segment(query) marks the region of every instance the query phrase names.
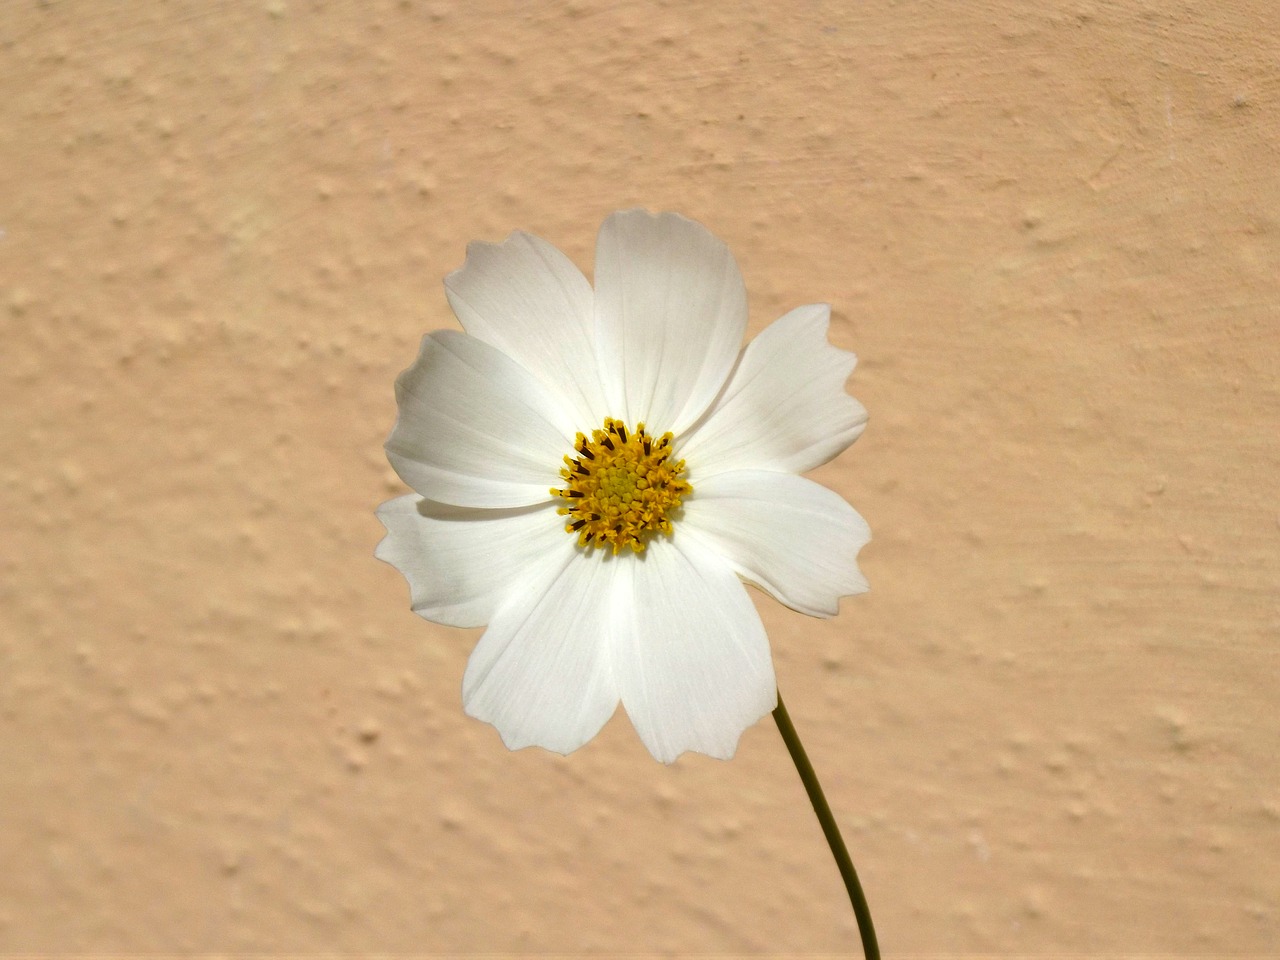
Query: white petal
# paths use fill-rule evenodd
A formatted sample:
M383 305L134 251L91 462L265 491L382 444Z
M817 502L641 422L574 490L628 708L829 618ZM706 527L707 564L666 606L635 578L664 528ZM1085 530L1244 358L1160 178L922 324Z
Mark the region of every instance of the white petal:
M448 506L408 495L383 503L376 513L389 533L377 546L374 556L396 567L410 584L411 609L428 620L459 627L480 626L489 622L514 583L567 541L573 543L552 504L509 510L482 510Z
M456 331L438 331L424 337L418 360L395 381L400 414L385 447L390 461L404 482L429 500L471 507L504 507L528 505L549 499L549 489L559 484L563 456L570 451L575 430L572 419L527 371L492 346Z
M643 420L655 435L669 430L678 434L702 415L720 390L733 365L745 331L747 315L746 295L739 269L727 247L699 224L673 213L652 215L642 209L615 213L606 220L598 235L595 268L595 313L602 371L614 414L633 424Z
M679 526L681 534L700 540L730 562L741 577L761 586L789 607L812 616L835 616L840 597L864 592L869 588L856 563L857 553L870 539L870 530L864 519L839 495L807 479L790 474L765 471L732 471L701 481L684 503Z
M826 339L830 310L824 303L797 308L771 324L746 347L724 390L706 417L678 442L678 453L689 464L689 479L697 486L697 479L728 470L757 468L802 473L828 461L849 446L863 431L868 416L861 404L845 393L844 384L856 364L856 355L833 347Z
M606 414L594 347L593 295L588 281L573 263L554 246L535 236L516 231L501 244L470 243L464 266L445 277L445 287L450 304L467 333L499 349L535 375L549 391L561 394L574 410L579 429L587 430L602 423Z
M618 701L607 637L611 583L617 564L594 553L586 554L575 547L575 539L562 532L563 544L549 552L511 590L470 657L463 681L463 703L468 715L493 724L510 750L535 745L567 755L592 738L615 711Z
M655 539L643 554L624 558L615 591L614 636L614 670L624 706L645 745L656 759L669 764L688 749L726 760L734 754L741 732L776 707L776 683L765 630L742 584L724 561L678 531L673 539Z

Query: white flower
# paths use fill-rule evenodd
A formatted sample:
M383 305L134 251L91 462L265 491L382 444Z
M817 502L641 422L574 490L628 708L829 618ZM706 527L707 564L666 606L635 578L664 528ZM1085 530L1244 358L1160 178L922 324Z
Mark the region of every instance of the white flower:
M800 475L844 451L863 431L867 412L843 390L857 359L827 343L828 305L809 305L787 313L740 351L747 321L746 288L728 248L699 224L677 215L631 210L610 215L597 237L595 288L555 246L519 231L500 244L471 243L464 266L445 278L446 295L466 334L441 330L425 336L418 359L395 383L400 415L385 447L391 464L416 494L386 502L377 512L388 532L375 555L397 567L410 582L413 611L440 624L487 627L469 660L462 684L466 713L495 725L509 749L535 745L566 754L590 740L622 703L650 753L666 763L689 749L727 760L743 731L777 706L775 678L764 628L741 581L751 581L802 614L833 617L839 597L867 590L855 558L870 536L866 522L839 496Z

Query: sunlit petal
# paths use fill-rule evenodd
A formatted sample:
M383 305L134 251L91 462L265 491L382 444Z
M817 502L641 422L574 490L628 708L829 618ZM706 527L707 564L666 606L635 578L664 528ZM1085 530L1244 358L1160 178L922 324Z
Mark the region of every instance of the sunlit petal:
M854 354L835 348L827 340L830 309L825 303L797 308L770 325L746 347L724 390L704 419L680 440L679 452L689 463L693 480L729 470L760 468L801 474L833 458L861 435L868 417L863 406L845 392L844 386L857 361Z
M607 636L612 581L618 565L576 551L571 538L563 537L559 546L548 551L539 564L511 583L508 594L469 659L463 682L463 701L467 714L494 725L510 750L534 745L567 755L592 738L616 709L618 697Z
M722 387L734 363L746 328L747 308L745 288L736 262L726 246L699 224L673 213L653 215L641 209L612 214L601 228L597 242L595 272L595 316L607 397L615 413L632 424L643 421L657 433L682 431L703 414Z
M870 530L863 518L839 495L809 480L790 474L762 471L733 471L699 482L695 496L685 503L680 535L694 537L726 559L742 577L758 585L795 610L813 616L831 617L837 614L839 597L865 592L868 584L857 567L857 553L870 539Z
M728 564L698 543L677 533L675 538L658 542L633 562L619 565L613 605L615 675L624 705L643 742L656 759L669 763L690 749L722 759L732 757L742 732L776 706L776 684L766 634L748 595Z
M475 242L468 246L465 264L444 279L450 305L467 333L497 348L535 375L549 392L560 394L571 407L580 426L599 422L606 414L597 367L594 343L593 295L589 283L575 265L552 244L524 232L515 232L500 244Z
M427 499L471 507L506 507L527 505L547 500L573 435L573 421L533 376L497 349L469 336L451 331L439 331L424 338L418 360L400 375L395 385L400 416L386 444L388 458L404 482Z
M450 506L408 495L384 503L376 513L388 532L375 551L375 556L396 567L410 584L411 609L428 620L459 627L474 627L488 623L516 580L539 566L547 554L564 546L563 523L550 503L530 507L500 510L483 510Z

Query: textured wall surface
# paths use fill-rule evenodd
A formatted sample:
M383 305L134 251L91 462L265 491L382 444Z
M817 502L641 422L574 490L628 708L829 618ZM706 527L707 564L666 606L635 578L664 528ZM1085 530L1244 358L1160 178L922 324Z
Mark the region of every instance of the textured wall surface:
M873 588L830 621L808 620L755 593L773 641L779 679L860 867L887 954L1271 954L1280 952L1280 135L1280 14L1272 0L709 3L9 2L0 22L0 953L792 954L855 951L855 927L833 866L772 723L749 729L730 764L689 755L667 768L650 759L622 714L573 757L510 751L460 709L460 675L478 632L438 628L411 615L401 576L373 559L376 504L402 491L380 448L395 415L391 384L426 330L453 324L440 283L471 241L525 228L557 243L588 271L598 222L621 206L675 209L704 222L738 254L751 298L752 334L793 305L831 301L833 342L862 357L850 389L872 412L866 436L817 476L863 511L877 537L861 558Z

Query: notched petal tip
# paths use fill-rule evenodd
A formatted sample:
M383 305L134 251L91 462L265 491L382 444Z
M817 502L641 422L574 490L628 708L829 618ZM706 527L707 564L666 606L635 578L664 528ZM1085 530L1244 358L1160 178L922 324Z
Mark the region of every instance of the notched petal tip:
M607 216L602 225L622 221L646 219L653 221L666 221L687 225L714 236L701 222L674 211L652 211L644 207L633 207L613 212Z
M447 289L458 286L458 282L469 266L475 266L475 262L496 255L517 246L532 246L539 238L523 230L514 230L500 241L476 240L469 241L466 246L464 260L462 264L445 275L444 284Z
M809 336L820 346L820 352L826 353L831 364L835 366L837 362L847 365L848 371L845 377L853 373L858 361L857 353L838 346L830 340L830 331L832 316L832 309L829 303L821 302L803 306L790 311L784 318L793 320L796 327L793 336Z
M763 713L740 730L730 743L714 746L691 745L679 748L676 752L662 755L655 751L655 746L646 745L652 758L670 767L686 755L704 756L717 761L726 762L733 760L747 731L771 712L776 706L776 701Z
M518 732L497 724L493 719L475 712L464 702L464 713L470 718L493 727L504 747L513 752L532 749L540 749L565 758L579 750L594 738L614 714L609 714L597 730L589 735L577 731L569 734L556 730L543 732L532 736L522 730ZM615 713L620 703L613 708Z
M822 303L810 305L821 309L821 314L814 317L814 337L817 342L815 353L816 367L825 363L833 372L833 378L840 378L843 396L840 400L846 408L845 415L854 427L864 427L868 420L868 411L857 399L848 393L849 381L857 367L859 359L855 352L838 346L830 340L831 309L829 304Z

